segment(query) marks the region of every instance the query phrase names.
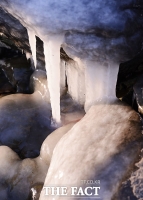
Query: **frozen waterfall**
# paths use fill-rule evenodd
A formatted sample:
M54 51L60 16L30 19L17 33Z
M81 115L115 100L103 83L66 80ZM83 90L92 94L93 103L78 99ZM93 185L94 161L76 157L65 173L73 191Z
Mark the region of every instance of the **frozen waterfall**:
M54 126L60 125L61 121L60 112L60 98L61 94L65 91L66 83L67 79L68 92L71 96L74 101L84 106L86 113L91 106L100 102L108 103L116 99L115 92L116 82L118 70L118 65L110 62L106 62L100 63L96 61L85 59L81 60L80 58L76 57L67 61L60 60L60 51L61 45L63 41L63 37L56 35L54 36L48 36L48 38L42 38L44 43L44 50L47 75L49 92L50 94L50 99L52 111L52 118L53 118L52 122ZM28 30L29 40L30 43L35 66L36 66L36 40L34 32Z

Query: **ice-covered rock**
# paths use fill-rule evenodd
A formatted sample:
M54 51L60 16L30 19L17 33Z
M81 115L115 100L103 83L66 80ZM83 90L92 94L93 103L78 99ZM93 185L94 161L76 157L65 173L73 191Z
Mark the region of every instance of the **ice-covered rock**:
M42 70L35 70L30 79L30 87L32 92L38 92L41 96L43 100L48 102L49 104L50 102L50 96L48 86L48 82L46 74L46 72Z
M0 196L2 200L7 199L11 200L10 199L14 200L18 199L19 200L27 200L28 197L30 192L30 188L31 188L33 184L44 181L44 178L48 168L48 165L46 165L41 161L39 161L39 158L33 159L24 159L23 161L18 157L16 153L12 151L9 147L5 146L0 146L0 152L1 154L0 159L1 163L0 168Z
M45 187L51 186L72 186L76 187L80 186L85 187L82 180L100 180L100 198L104 200L107 199L111 199L118 189L120 185L125 178L127 173L131 173L130 167L132 167L138 157L139 152L141 147L141 129L139 117L131 108L123 104L117 104L111 105L97 105L92 107L87 113L68 133L64 135L55 147L49 170L44 184ZM42 190L40 200L44 200L48 197L45 195L45 190ZM58 196L49 196L48 199L63 199L63 197ZM75 199L77 198L72 196L64 199ZM86 195L86 197L82 199L88 199Z
M58 142L63 136L64 135L74 126L76 122L71 122L73 123L70 123L64 126L59 128L53 132L47 137L43 143L41 148L40 155L41 159L45 160L43 161L46 162L48 164L50 164L53 153L53 151L55 147Z
M50 124L51 120L51 108L49 103L43 100L41 95L37 92L33 93L35 94L30 95L22 94L18 94L6 96L1 98L0 101L0 128L0 144L2 145L6 145L10 147L19 154L22 158L29 157L35 157L39 155L41 145L44 140L47 136L49 134L53 131Z
M0 198L3 200L5 199L10 200L33 200L38 199L47 173L53 152L54 149L56 145L62 137L65 134L74 126L75 122L68 125L62 127L58 129L46 138L41 148L40 155L40 156L34 159L29 159L29 158L22 160L21 160L17 154L8 147L6 146L0 146L0 155L1 153L0 160Z
M136 196L138 200L142 200L143 198L143 157L137 164L136 162L136 166L139 168L133 173L132 174L130 178L131 184L131 187L132 185L134 195Z

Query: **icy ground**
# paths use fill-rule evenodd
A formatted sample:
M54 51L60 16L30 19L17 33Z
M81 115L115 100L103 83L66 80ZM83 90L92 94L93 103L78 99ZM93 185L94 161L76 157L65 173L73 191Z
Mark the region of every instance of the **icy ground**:
M80 181L84 179L100 180L100 188L101 186L100 196L102 200L121 199L113 196L118 196L118 191L122 186L122 182L130 177L133 169L134 169L134 164L137 160L141 149L141 139L142 139L139 115L128 106L118 102L118 101L108 105L99 104L91 107L85 116L79 121L80 118L77 118L77 105L73 103L75 106L68 107L69 96L62 100L66 102L66 98L68 98L67 107L63 109L66 115L71 114L67 125L62 126L53 132L46 138L41 147L40 154L37 158L28 158L21 160L17 154L8 147L4 146L0 146L0 194L1 200L25 200L29 199L32 200L32 194L35 194L35 199L38 200L42 186L55 185L62 186L66 185L75 186L85 186ZM44 111L37 108L32 101L30 105L30 95L24 103L24 101L19 103L17 111L21 112L21 108L25 108L33 106L33 112L39 113ZM39 131L38 126L34 131L29 133L33 140L33 144L37 143L41 136L37 139L37 135ZM15 129L11 127L11 131L13 133L13 140L19 140L19 132L15 133ZM13 108L16 100L18 103L21 96L15 95L15 101L11 99L8 106L12 103ZM23 109L23 114L19 113L18 118L25 119L26 115ZM45 200L44 189L40 195L40 200ZM35 91L34 96L34 100L39 95ZM11 116L11 121L17 121L17 119ZM26 134L26 129L28 126L24 124L25 129L24 134ZM14 98L10 94L7 98ZM63 199L63 197L56 197L56 199ZM2 97L1 101L5 104L2 100L7 97ZM76 108L76 116L73 115ZM40 125L42 126L42 121L39 121ZM83 116L81 114L79 110L79 116ZM77 199L68 197L67 199ZM23 125L24 121L19 123ZM5 136L8 131L5 130ZM86 196L84 199L89 200ZM24 142L28 144L28 140ZM36 194L32 192L36 190ZM76 121L74 122L68 123L71 121ZM36 147L34 145L32 149ZM48 199L54 199L49 197ZM15 127L20 128L15 125Z
M66 135L62 137L58 144L56 145L48 172L45 181L44 186L56 185L61 186L81 186L86 187L82 184L81 180L101 180L100 187L100 198L104 200L119 199L114 196L119 190L123 182L127 177L131 175L135 162L138 158L141 147L141 141L142 137L141 132L141 128L139 124L139 118L138 114L129 107L123 104L117 103L110 105L98 105L92 106L85 116L80 121L76 123L73 127ZM40 197L40 200L46 200L45 191L43 190ZM75 199L77 198L69 195L68 199ZM63 197L55 196L56 199L63 199ZM53 199L52 196L47 199ZM87 195L86 197L82 199L88 199Z

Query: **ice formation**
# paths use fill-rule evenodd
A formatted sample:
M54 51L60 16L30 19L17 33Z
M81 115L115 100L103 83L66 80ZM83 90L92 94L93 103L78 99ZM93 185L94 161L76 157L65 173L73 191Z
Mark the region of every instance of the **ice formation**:
M27 29L28 34L29 38L29 43L30 45L33 58L33 60L35 68L36 68L37 64L36 53L36 37L34 31L32 30Z
M53 132L47 137L43 143L41 148L40 155L41 159L43 159L45 163L46 162L49 165L50 164L53 153L53 151L56 145L61 138L74 126L76 122L72 122L64 126L59 128Z
M134 56L141 48L141 38L142 38L140 29L142 22L142 17L133 11L134 4L133 0L129 0L125 3L123 0L119 2L114 2L108 3L107 0L94 2L94 0L89 1L83 0L78 1L75 5L71 0L60 1L56 1L49 0L47 3L46 1L38 2L34 0L18 2L17 0L13 1L7 1L1 0L1 6L18 19L28 30L30 44L35 65L36 65L36 41L35 34L44 41L44 48L49 89L50 94L53 118L53 122L60 124L60 109L59 105L60 93L60 65L59 67L60 59L60 45L63 44L64 50L68 53L71 58L77 57L78 61L67 63L67 76L69 85L69 92L75 101L77 101L83 105L85 102L85 110L87 111L91 105L98 101L103 100L103 95L108 97L110 94L114 96L115 92L115 81L111 82L113 69L113 65L115 69L114 77L116 77L117 71L117 67L119 63L127 60ZM129 23L135 28L137 32L134 32L125 25ZM81 65L85 67L85 71L80 67ZM96 82L97 84L95 88L93 93L93 88ZM58 39L62 34L62 39ZM133 38L137 42L132 42ZM75 80L71 77L75 75ZM82 59L83 64L79 63ZM108 92L107 85L110 87ZM72 76L68 75L72 72ZM54 54L55 59L52 58ZM55 96L53 93L54 89Z
M76 187L81 186L85 186L80 180L100 180L100 185L101 189L99 197L104 200L107 199L111 199L126 176L127 172L131 174L131 171L129 172L129 167L134 163L138 156L140 144L141 134L140 135L141 128L139 124L139 116L129 107L123 104L117 104L111 105L100 105L92 106L85 116L82 120L75 124L72 129L65 134L58 143L55 148L49 169L45 181L44 186L57 185L60 187L63 186L72 186ZM39 200L44 200L48 198L45 195L45 191L43 189ZM63 197L57 196L49 196L48 199L63 199ZM78 197L68 197L64 199L75 199ZM131 147L134 142L134 148ZM82 199L88 199L86 197Z
M74 100L85 107L85 111L87 111L91 106L100 102L109 103L116 100L115 90L117 78L118 68L118 64L112 62L106 63L108 62L102 63L104 64L98 62L87 60L82 60L76 57L74 57L74 59L67 62L66 63L66 74L67 78L68 92Z
M48 40L44 41L44 49L46 68L47 72L48 86L50 94L50 98L52 111L53 122L52 122L55 127L55 125L59 126L61 122L60 109L60 70L60 50L63 38L62 36L58 37L50 37Z
M10 147L18 153L22 158L29 157L36 157L39 153L41 145L43 141L47 136L49 134L53 131L50 124L51 118L51 107L49 101L49 97L48 90L46 90L47 84L46 77L46 73L39 70L40 71L35 71L31 79L31 87L33 87L34 93L30 95L28 94L15 94L6 96L0 99L0 119L1 117L0 124L1 128L0 135L0 142L2 145L6 145ZM35 141L35 137L37 138Z
M50 96L48 86L48 82L46 74L46 72L41 70L35 70L31 77L30 83L31 87L31 90L35 92L35 93L38 92L44 101L48 102L49 104L50 102Z
M118 69L118 65L113 63L112 65L109 63L105 63L105 65L102 65L99 63L91 61L86 61L85 68L85 88L86 86L85 92L86 96L85 105L85 109L86 111L93 105L100 102L109 103L116 100L115 91L116 84L117 78Z
M130 178L131 182L131 187L132 185L134 195L136 196L138 200L142 200L143 198L143 186L142 188L143 184L143 157L138 163L136 163L137 168L138 166L138 171L137 169L134 173L133 172ZM143 150L142 150L141 155L143 151Z
M44 83L36 75L32 76L35 81L34 86L38 88L28 99L15 95L4 99L2 104L4 108L8 107L12 110L18 104L18 108L22 110L21 115L24 119L19 119L20 125L29 114L33 112L33 107L26 110L24 106L34 106L36 102L35 116L39 117L39 112L43 112L39 120L41 128L43 126L42 122L48 120L50 113L50 107L49 102L51 103L53 122L57 125L61 124L60 107L60 92L63 94L67 78L68 92L76 103L83 104L87 113L83 119L79 122L68 132L63 136L59 142L57 141L63 133L58 136L54 133L53 139L45 141L42 147L41 157L35 160L27 159L21 162L15 154L4 148L5 152L4 157L0 157L6 178L10 168L6 166L14 164L12 169L18 171L18 177L13 176L14 172L12 171L12 179L8 179L12 185L19 186L13 191L13 195L19 190L21 193L23 184L27 190L29 186L22 177L33 180L32 173L34 168L40 176L34 180L39 181L43 180L46 175L45 171L39 163L46 159L46 168L51 159L51 164L45 182L45 187L49 184L57 184L61 185L74 184L81 185L81 179L101 179L101 197L104 199L111 199L128 171L128 167L134 162L138 153L137 140L140 139L138 124L139 120L137 115L131 109L124 105L106 105L104 104L115 98L115 87L119 63L130 59L140 51L142 47L142 17L137 10L138 5L135 5L134 0L120 1L96 0L89 0L80 0L75 3L71 0L58 1L58 0L39 1L35 0L25 0L21 1L15 0L1 0L1 6L7 11L17 18L28 30L30 44L35 66L36 68L36 40L35 35L39 37L44 43L44 52L45 56L48 85L48 90ZM60 61L60 49L61 45L71 59L70 61ZM15 141L15 136L21 138L18 130L11 136L10 132L11 128L9 124L7 132L10 143ZM64 115L64 120L68 123L66 110L71 110L71 117L69 121L73 118L72 112L74 107L70 108L70 106L64 107L61 106ZM13 117L6 115L1 114L3 120L3 116L8 116L9 123L19 113L15 109ZM42 109L38 107L43 100L47 102ZM12 155L6 164L2 161L10 155ZM31 104L29 102L32 97L38 101ZM39 200L45 200L43 191ZM43 146L47 143L49 144L52 140L50 148ZM5 196L4 184L2 185L1 190ZM49 111L47 116L45 110L47 104ZM5 134L1 138L7 142ZM16 198L21 200L18 192ZM16 103L19 98L22 104ZM30 124L27 129L31 131ZM130 147L134 142L134 148ZM4 122L2 127L6 128ZM51 154L54 148L54 155ZM93 107L93 104L99 104ZM26 195L21 198L27 198ZM132 28L127 28L132 25ZM13 35L16 32L12 31ZM39 135L38 139L42 138ZM41 179L41 172L43 178Z
M78 102L79 104L84 105L85 99L85 71L84 66L79 58L74 58L74 60L71 60L66 63L66 74L67 78L68 92L70 94L74 101Z
M0 160L0 178L1 176L0 183L0 199L15 199L22 200L29 199L30 187L33 192L33 196L35 194L36 198L34 199L38 199L38 195L40 195L40 187L42 190L42 186L49 166L54 147L55 147L57 143L66 132L70 130L75 123L71 123L71 124L65 126L58 129L49 137L47 137L43 144L41 149L40 156L34 159L27 159L21 160L16 153L12 151L9 147L5 146L0 146L0 155L1 153ZM12 188L9 191L8 188ZM32 194L31 197L32 199Z

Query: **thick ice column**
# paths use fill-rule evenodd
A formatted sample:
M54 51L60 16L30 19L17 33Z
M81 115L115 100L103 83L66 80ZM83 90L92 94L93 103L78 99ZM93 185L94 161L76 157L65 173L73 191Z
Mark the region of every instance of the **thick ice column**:
M36 57L36 37L34 32L30 30L27 30L29 38L29 43L31 48L33 59L34 65L36 69L37 62Z
M107 63L106 65L102 65L99 63L87 60L85 62L85 78L86 94L85 107L85 111L88 111L89 108L96 103L101 102L107 103L111 101L116 99L115 91L116 85L117 76L118 70L118 65L114 63Z
M119 64L111 62L109 63L108 72L109 70L108 78L107 87L108 85L108 90L107 95L109 100L110 98L113 99L113 98L116 99L116 87L117 79L119 68Z
M60 87L60 49L62 42L62 37L53 37L48 40L43 41L44 43L44 50L46 67L48 83L49 93L50 91L50 97L52 112L53 122L57 124L58 125L60 125Z

